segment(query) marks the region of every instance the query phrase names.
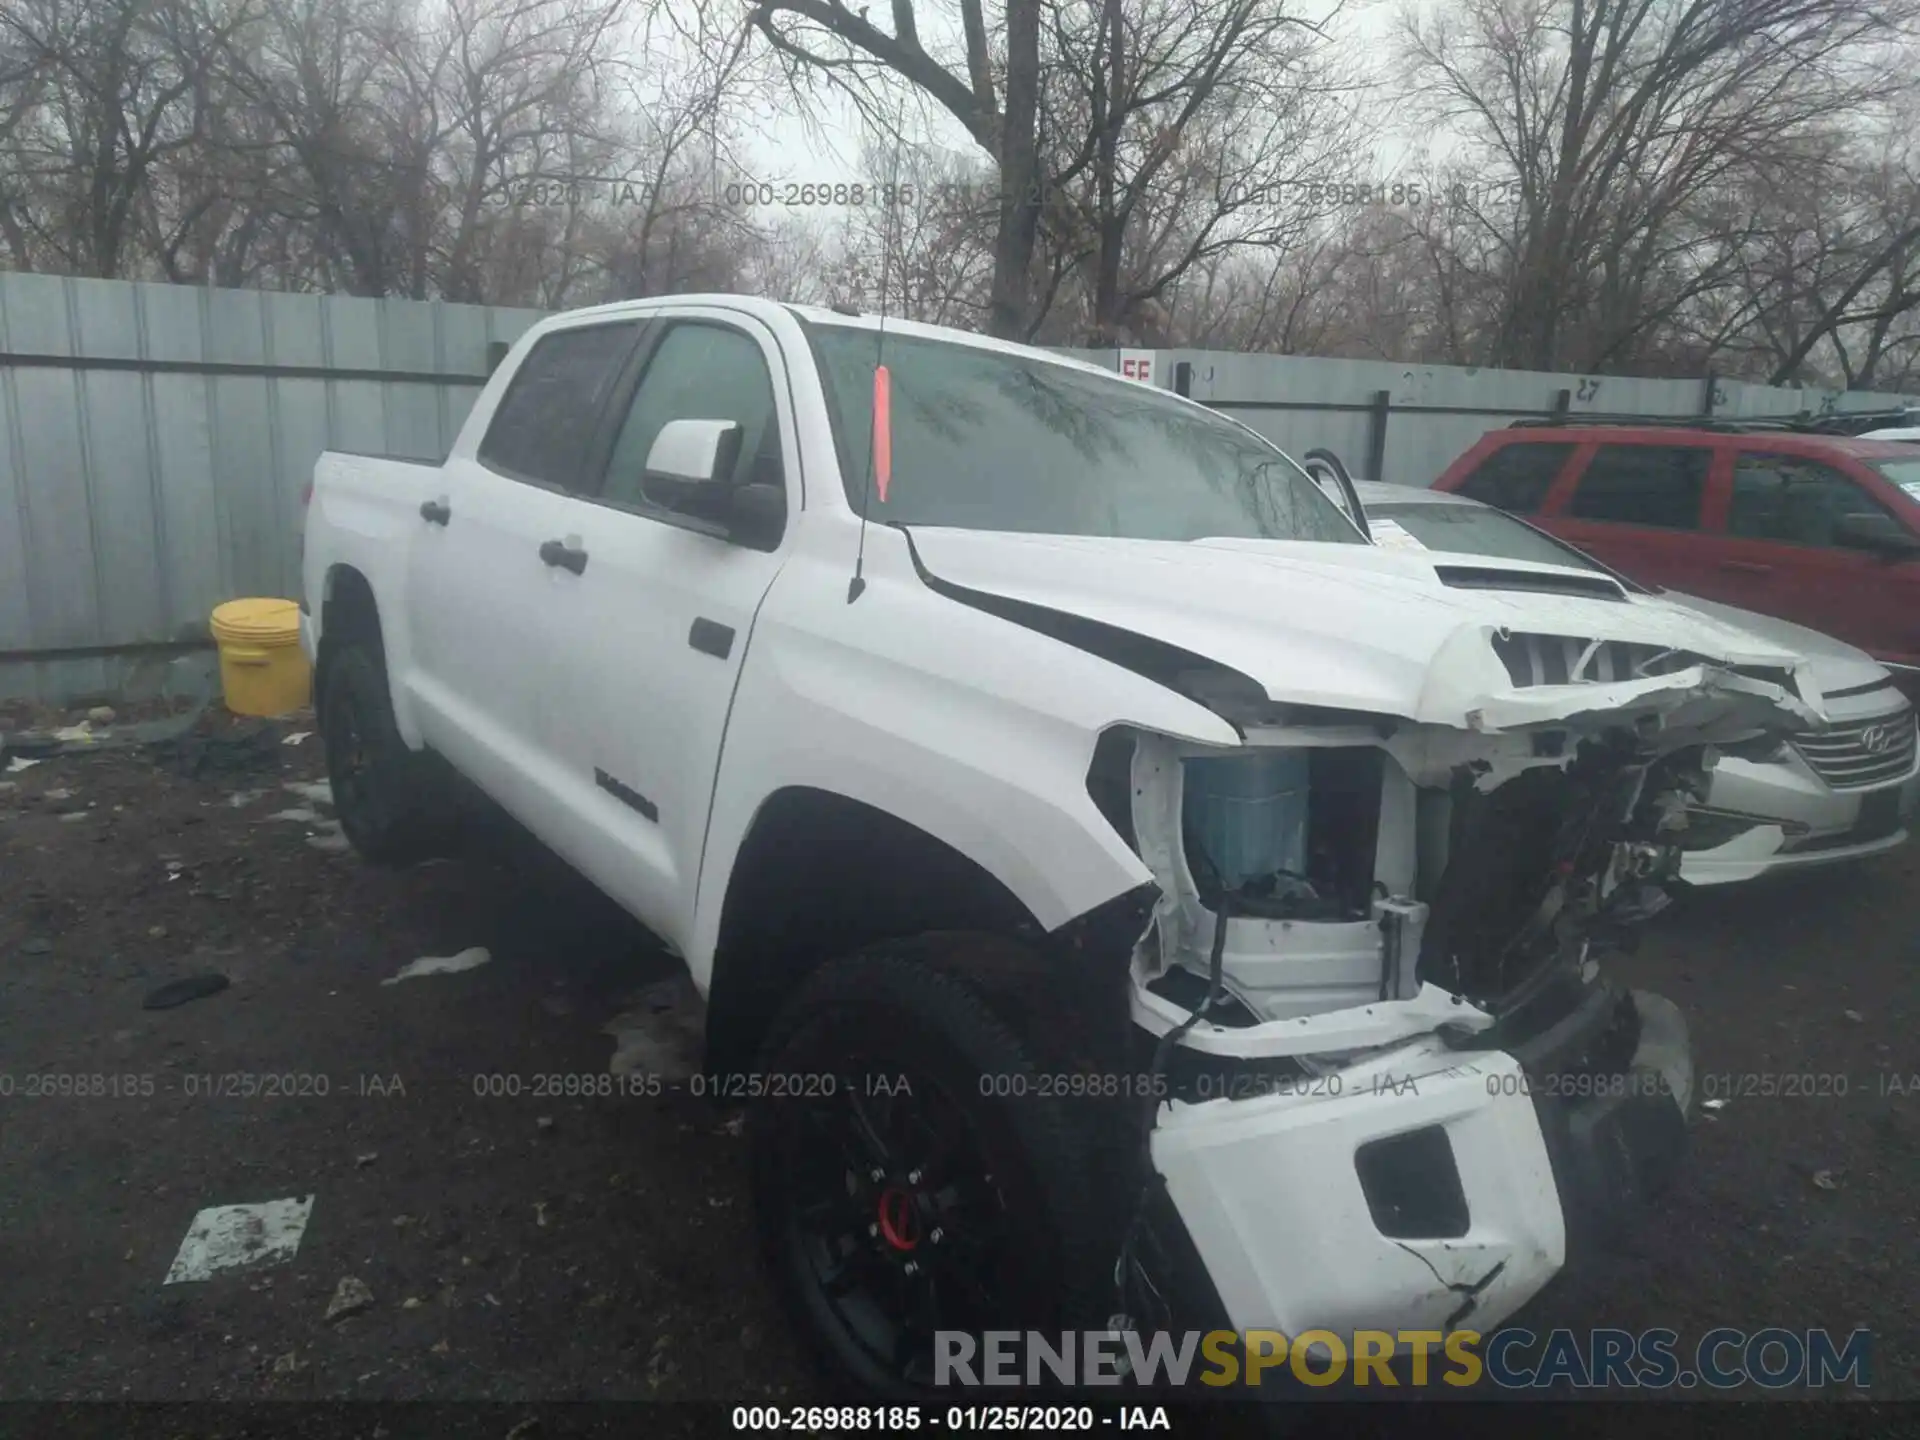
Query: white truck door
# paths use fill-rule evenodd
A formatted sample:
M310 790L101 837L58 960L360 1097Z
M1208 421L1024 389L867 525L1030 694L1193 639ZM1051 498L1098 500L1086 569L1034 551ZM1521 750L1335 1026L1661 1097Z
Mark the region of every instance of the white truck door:
M690 933L697 878L722 740L754 616L782 564L786 530L778 516L758 547L729 536L726 520L743 485L775 486L789 517L799 513L796 437L777 340L763 325L737 315L689 307L651 325L625 416L608 433L602 483L572 505L572 523L589 558L584 573L556 609L562 634L553 647L555 747L569 793L567 837L550 843L671 945L679 947ZM741 444L729 478L698 503L664 502L641 484L652 441L669 420L728 420L742 427Z
M423 505L409 559L410 673L402 679L412 695L425 740L538 834L551 828L554 799L543 787L552 764L542 733L553 641L554 606L580 579L553 547L566 548L571 503L594 428L643 330L638 322L555 330L535 343L516 369L480 438L465 432L443 469L444 492Z

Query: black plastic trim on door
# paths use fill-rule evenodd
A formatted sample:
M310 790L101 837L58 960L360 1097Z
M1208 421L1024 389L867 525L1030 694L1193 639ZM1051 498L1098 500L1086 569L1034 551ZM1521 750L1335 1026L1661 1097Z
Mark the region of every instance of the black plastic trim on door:
M692 623L687 641L693 649L723 660L728 659L735 634L734 629L703 617L697 617Z
M604 770L596 767L594 774L597 784L648 820L657 823L659 816L657 806L648 798L627 786Z
M604 487L613 451L629 413L635 393L654 354L672 325L673 316L650 315L646 317L637 343L627 356L598 420L584 459L584 467L574 493L585 499L598 502Z

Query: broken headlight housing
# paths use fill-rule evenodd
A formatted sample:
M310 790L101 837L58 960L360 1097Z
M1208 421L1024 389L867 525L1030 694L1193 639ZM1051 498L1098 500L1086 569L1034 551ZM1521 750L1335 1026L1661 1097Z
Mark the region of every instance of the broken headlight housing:
M1181 818L1185 855L1201 897L1233 893L1240 914L1270 919L1335 921L1365 918L1373 900L1385 754L1377 748L1354 746L1273 747L1227 756L1188 757L1183 763Z

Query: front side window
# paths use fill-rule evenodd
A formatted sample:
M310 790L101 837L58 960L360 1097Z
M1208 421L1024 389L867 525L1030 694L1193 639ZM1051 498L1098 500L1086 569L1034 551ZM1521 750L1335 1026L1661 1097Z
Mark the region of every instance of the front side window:
M638 335L639 325L629 322L556 331L537 341L512 377L479 448L478 458L490 468L514 478L563 489L578 488L581 468L596 423Z
M1677 530L1697 530L1711 456L1707 447L1614 444L1599 446L1579 482L1567 512L1569 517Z
M644 494L645 465L653 444L667 422L678 419L728 420L741 426L742 440L733 472L714 488L724 493L707 498L717 505L734 486L751 483L783 484L780 433L770 373L759 344L742 332L714 324L686 322L674 325L664 336L648 362L612 451L600 498L637 507L661 503L660 497Z
M1455 492L1514 514L1532 514L1539 510L1574 447L1570 443L1524 442L1503 445L1480 462Z
M874 331L814 324L810 334L828 394L849 504L887 522L995 531L1176 541L1235 538L1365 543L1359 533L1303 471L1276 448L1231 422L1134 382L964 344L889 335L879 355ZM869 487L874 367L880 357L888 367L891 399L891 478L884 502Z
M1859 514L1886 516L1888 512L1848 477L1821 462L1793 455L1749 453L1736 456L1728 521L1728 534L1745 538L1816 547L1834 547L1834 528L1844 516Z

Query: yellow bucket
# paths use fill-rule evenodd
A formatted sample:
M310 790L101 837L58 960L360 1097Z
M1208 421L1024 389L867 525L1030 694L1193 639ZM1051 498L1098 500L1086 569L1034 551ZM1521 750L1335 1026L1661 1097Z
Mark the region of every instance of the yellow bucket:
M299 643L299 611L296 601L271 598L244 598L227 602L213 609L210 626L219 651L223 693L227 708L235 714L261 717L281 715L308 704L311 688L310 666Z

